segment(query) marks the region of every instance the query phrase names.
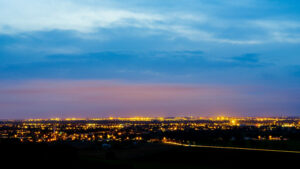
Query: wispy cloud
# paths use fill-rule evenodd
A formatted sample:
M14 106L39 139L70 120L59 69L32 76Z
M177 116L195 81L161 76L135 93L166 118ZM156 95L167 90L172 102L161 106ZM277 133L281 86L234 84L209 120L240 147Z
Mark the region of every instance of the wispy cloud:
M1 32L19 32L47 30L53 30L57 29L62 30L74 30L85 33L93 31L98 28L107 28L115 26L133 25L136 24L138 25L162 20L161 16L153 14L149 14L130 11L125 9L117 9L112 7L102 6L95 7L91 6L87 6L69 1L34 1L31 0L27 1L1 1L1 13L0 24L2 28Z
M166 12L157 4L148 8L132 4L131 5L120 5L123 3L112 1L103 1L95 3L82 3L78 1L61 0L47 1L36 1L30 0L26 1L12 0L10 1L0 0L0 33L12 34L28 32L59 30L65 30L76 31L86 35L78 37L91 37L90 33L96 32L102 29L131 28L138 29L144 29L144 36L150 36L155 32L159 34L168 34L170 39L180 37L186 38L191 41L200 42L224 43L240 45L252 45L273 42L298 43L300 38L296 36L300 32L290 33L282 29L291 28L299 28L299 23L293 21L277 23L276 21L259 19L245 18L234 19L220 15L213 15L212 11L220 9L210 4L207 9L202 7L197 11L193 10L189 11L185 10L173 10ZM233 29L241 29L241 25L247 26L249 36L245 38L224 37L222 34L226 35L228 30ZM268 34L263 35L259 38L253 33L251 28L262 28L268 31ZM239 3L235 2L225 3L226 8L235 8L242 5L253 4L248 2ZM270 34L274 36L266 40ZM199 2L201 4L205 7L205 3ZM275 31L280 29L282 31Z
M260 28L264 30L267 34L268 39L264 40L267 42L267 41L272 42L293 43L300 43L300 31L299 33L300 27L300 22L298 21L282 20L278 20L274 19L276 20L262 20L250 21L250 23L249 24L257 28Z

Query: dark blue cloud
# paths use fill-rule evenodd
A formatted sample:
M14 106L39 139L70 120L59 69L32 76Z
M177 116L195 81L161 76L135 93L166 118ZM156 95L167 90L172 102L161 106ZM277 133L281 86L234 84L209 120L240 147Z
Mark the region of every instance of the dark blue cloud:
M246 54L242 56L226 60L210 60L203 51L189 51L134 51L130 52L126 51L120 52L104 52L77 54L56 54L43 56L42 59L26 62L22 60L18 62L14 60L15 64L6 64L0 67L0 79L33 79L31 78L45 79L57 78L62 79L118 79L140 81L188 83L215 83L219 84L232 83L261 83L262 78L269 79L264 77L266 73L274 76L271 81L278 79L275 72L270 72L267 65L260 63L256 55L250 54ZM243 75L247 72L247 76ZM287 73L285 76L289 76Z
M284 65L281 65L282 59L279 54L277 59L273 59L274 54L267 51L273 51L273 45L257 46L246 46L238 47L235 45L221 45L217 43L195 43L185 39L170 40L167 36L158 36L158 35L142 37L133 35L136 33L124 28L124 29L101 30L93 35L82 34L72 31L60 31L38 32L26 33L19 35L2 35L0 39L1 46L0 51L0 79L7 79L59 78L78 79L115 79L164 82L205 83L250 83L252 84L278 81L282 78L287 79L286 84L294 77L290 72L284 71ZM290 47L288 48L281 46L283 48L276 53L291 53L290 58L285 56L286 64L291 64L294 56L292 52L298 45L285 45ZM104 40L98 37L103 34L104 35L116 34L113 39ZM80 36L88 36L83 38Z
M242 55L243 56L233 57L233 60L241 63L246 63L255 64L259 63L259 54L253 53L249 53Z

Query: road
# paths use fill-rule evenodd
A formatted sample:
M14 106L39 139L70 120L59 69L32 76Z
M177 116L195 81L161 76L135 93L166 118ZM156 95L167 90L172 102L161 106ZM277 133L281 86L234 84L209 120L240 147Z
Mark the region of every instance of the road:
M249 148L233 147L216 146L197 145L186 144L173 142L167 141L166 141L162 143L172 145L178 146L193 147L205 148L222 149L236 150L240 150L257 151L272 152L287 153L291 153L300 154L300 151L295 151L281 150L265 149Z

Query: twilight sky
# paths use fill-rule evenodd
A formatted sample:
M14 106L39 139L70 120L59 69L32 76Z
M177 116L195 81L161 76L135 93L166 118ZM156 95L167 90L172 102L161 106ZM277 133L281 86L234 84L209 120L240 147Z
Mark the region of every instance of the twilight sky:
M153 116L215 116L219 115L236 116L300 116L300 0L126 0L0 0L0 119L68 117Z

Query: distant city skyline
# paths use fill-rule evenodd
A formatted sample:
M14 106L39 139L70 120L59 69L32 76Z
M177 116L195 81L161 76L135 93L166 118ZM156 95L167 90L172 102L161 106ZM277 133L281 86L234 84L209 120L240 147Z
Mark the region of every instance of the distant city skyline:
M72 0L35 1L31 0L0 0L0 119L15 119L65 117L91 118L96 117L122 117L139 116L143 117L176 116L300 116L300 0L227 0L190 0L186 1L174 0L131 0L126 2L119 0L86 1Z

